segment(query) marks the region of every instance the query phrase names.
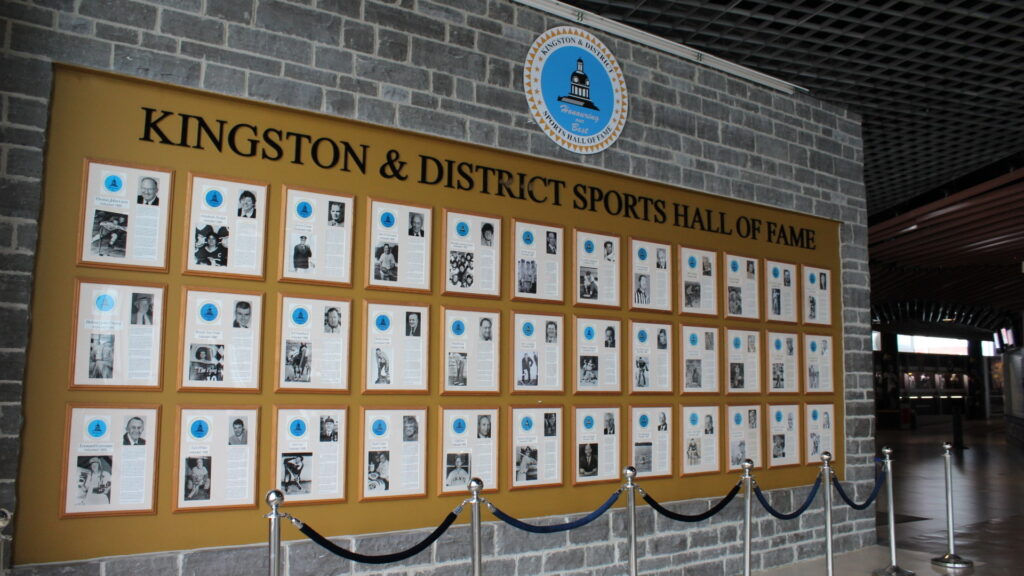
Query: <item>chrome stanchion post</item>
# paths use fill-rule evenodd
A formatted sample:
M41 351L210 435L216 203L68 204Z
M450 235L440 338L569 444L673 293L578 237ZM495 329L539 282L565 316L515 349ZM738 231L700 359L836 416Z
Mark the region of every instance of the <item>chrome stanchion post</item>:
M631 466L626 466L623 472L626 480L624 486L627 496L627 516L628 532L629 554L629 572L630 576L638 576L638 571L637 548L636 525L636 501L635 497L636 485L634 481L637 472L635 468Z
M279 507L284 501L284 494L280 491L275 489L268 492L266 496L266 502L271 508L271 512L264 516L270 520L269 535L269 576L280 576L282 572L282 564L280 530L280 520L284 515L279 512Z
M13 521L13 513L5 509L0 508L0 575L5 575L8 573L6 565L7 561L5 555L5 551L7 543L12 541L12 537L1 532Z
M744 576L750 576L751 572L751 530L752 508L752 478L751 471L754 465L752 459L745 459L742 464L742 479L744 491L744 506L743 529L744 551Z
M832 490L831 481L832 470L830 464L832 457L830 452L826 451L821 454L822 467L821 471L822 479L822 486L824 497L825 534L826 542L826 563L828 576L833 576L834 572L833 555L833 544L832 531L833 525L831 495Z
M951 450L953 446L948 442L943 443L944 454L946 495L947 533L948 552L942 556L932 559L932 564L949 568L967 568L973 566L973 562L962 558L955 553L954 518L952 482L952 457Z
M468 488L471 494L470 505L471 503L471 526L472 534L471 538L472 552L472 572L473 576L481 576L482 572L481 527L481 519L480 506L482 501L480 494L484 485L481 479L474 477L469 483Z
M914 576L915 572L898 567L896 553L895 521L894 502L893 494L892 449L887 446L882 448L883 458L883 466L885 473L888 507L887 519L888 523L888 532L890 552L890 564L885 568L879 569L872 572L876 576Z

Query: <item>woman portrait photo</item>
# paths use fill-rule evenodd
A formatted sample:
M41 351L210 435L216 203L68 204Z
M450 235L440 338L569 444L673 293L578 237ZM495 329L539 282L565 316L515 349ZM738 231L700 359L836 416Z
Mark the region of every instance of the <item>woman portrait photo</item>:
M81 505L109 505L112 485L112 456L78 456L77 460L78 472L78 484L77 503Z

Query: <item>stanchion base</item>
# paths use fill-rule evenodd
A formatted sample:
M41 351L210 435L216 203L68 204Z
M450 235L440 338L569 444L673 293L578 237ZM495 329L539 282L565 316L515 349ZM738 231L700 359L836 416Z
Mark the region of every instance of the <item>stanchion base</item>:
M874 576L914 576L915 572L901 568L897 565L891 565L882 569L878 569L873 572Z
M973 566L973 562L962 558L956 554L946 553L943 556L931 559L931 563L938 566L949 568L968 568Z

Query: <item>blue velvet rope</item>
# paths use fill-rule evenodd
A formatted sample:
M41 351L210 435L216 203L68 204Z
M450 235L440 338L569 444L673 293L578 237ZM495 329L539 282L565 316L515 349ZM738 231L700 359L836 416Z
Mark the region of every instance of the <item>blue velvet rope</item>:
M647 493L642 491L642 497L655 511L664 516L675 521L686 522L699 522L710 518L715 515L727 506L735 497L740 489L741 483L737 483L729 493L724 497L714 506L708 510L700 514L694 515L686 515L673 512L663 507Z
M571 530L577 528L587 525L605 513L617 500L623 490L619 489L612 494L601 506L586 516L568 523L553 525L535 525L526 523L512 517L503 512L491 503L487 502L488 507L494 516L510 525L525 531L535 533L553 533Z
M833 482L841 498L852 508L859 511L867 509L874 501L877 497L881 488L885 481L885 472L883 468L876 479L875 485L871 494L863 504L857 504L850 499L844 490L838 478L833 477Z
M805 512L813 501L821 485L820 474L816 479L806 501L795 511L789 514L780 513L770 506L763 494L759 486L754 485L754 493L761 504L771 515L781 520L789 520L797 518Z

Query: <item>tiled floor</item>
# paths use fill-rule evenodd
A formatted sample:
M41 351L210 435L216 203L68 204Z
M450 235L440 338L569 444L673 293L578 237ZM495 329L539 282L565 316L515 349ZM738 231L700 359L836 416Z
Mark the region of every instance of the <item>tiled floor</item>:
M972 569L945 570L931 564L930 559L946 552L945 484L942 443L951 440L951 425L942 421L922 425L914 431L879 431L877 445L893 447L897 554L897 565L921 575L946 574L988 576L1008 576L1024 573L1024 466L1024 449L1007 445L1002 420L967 422L965 426L965 450L953 452L954 511L956 535L955 545L958 555L975 563ZM835 557L834 567L836 576L866 575L889 565L888 538L886 520L887 504L883 493L879 500L879 546ZM822 575L826 573L824 559L759 572L758 576Z

